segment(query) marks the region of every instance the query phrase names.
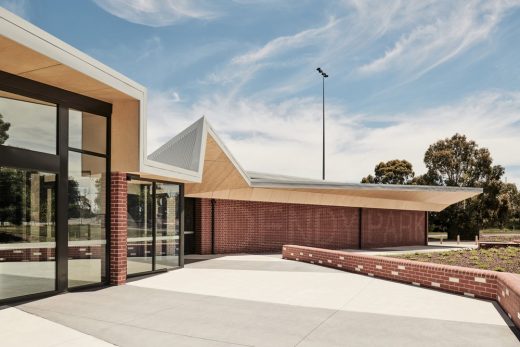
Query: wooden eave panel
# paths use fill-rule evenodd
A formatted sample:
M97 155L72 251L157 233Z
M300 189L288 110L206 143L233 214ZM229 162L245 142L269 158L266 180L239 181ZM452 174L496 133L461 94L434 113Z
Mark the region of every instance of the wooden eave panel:
M0 70L13 74L73 92L111 103L117 100L133 100L135 99L101 82L43 55L28 48L9 39L4 36L0 36Z
M201 183L186 183L185 195L189 197L227 199L253 201L272 202L335 206L394 209L425 211L439 211L453 203L475 195L473 192L408 191L404 190L365 189L351 189L295 188L285 187L275 188L251 187L244 178L228 156L211 136L207 136Z

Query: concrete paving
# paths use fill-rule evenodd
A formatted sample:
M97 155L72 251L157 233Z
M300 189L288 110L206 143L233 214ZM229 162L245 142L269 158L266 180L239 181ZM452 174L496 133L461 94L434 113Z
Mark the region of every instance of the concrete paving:
M109 347L114 345L94 337L62 325L55 323L50 320L46 319L30 314L18 309L4 306L0 308L0 346L19 347L33 346L44 347Z
M70 293L19 305L18 309L119 346L418 346L520 346L516 330L500 308L494 303L396 283L297 262L283 260L275 256L241 255L220 257L189 264L186 268L134 281L126 285L89 292Z

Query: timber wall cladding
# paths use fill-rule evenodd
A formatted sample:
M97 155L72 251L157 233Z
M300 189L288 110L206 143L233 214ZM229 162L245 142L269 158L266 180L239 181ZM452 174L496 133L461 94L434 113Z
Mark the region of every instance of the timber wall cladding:
M515 274L429 263L420 262L403 259L399 259L338 251L291 245L284 245L283 250L283 259L294 260L334 268L341 270L410 284L469 296L492 300L496 300L508 315L515 325L520 328L520 276Z
M359 208L246 201L230 200L215 200L215 253L265 252L278 252L282 244L291 243L332 249L359 248ZM363 247L376 247L400 245L423 245L425 240L425 213L414 211L382 210L363 209ZM211 253L211 228L212 208L210 199L196 199L196 253L206 254Z

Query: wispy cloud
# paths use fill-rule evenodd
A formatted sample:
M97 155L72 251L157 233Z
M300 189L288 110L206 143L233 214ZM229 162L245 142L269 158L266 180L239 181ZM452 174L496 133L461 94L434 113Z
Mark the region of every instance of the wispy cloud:
M488 2L472 1L470 2L453 2L450 13L444 13L446 8L433 6L426 11L430 16L430 21L413 27L409 32L401 36L394 45L381 56L359 67L358 71L362 74L374 74L392 70L413 75L412 80L436 67L458 56L465 51L488 38L509 8L520 5L519 1L496 1Z
M482 48L482 56L491 51L494 35L512 7L520 4L519 0L503 1L398 1L345 0L324 5L314 19L280 26L280 30L268 28L259 35L254 34L259 28L242 24L232 28L250 30L251 35L227 33L225 44L219 45L221 35L211 36L211 41L200 40L206 47L199 54L212 63L192 69L186 82L172 74L171 85L162 82L163 90L151 90L149 101L149 153L205 114L246 169L319 178L321 169L321 94L308 91L319 84L314 69L320 65L330 72L327 107L327 175L330 179L356 182L369 173L379 161L400 158L411 160L417 173L424 173L423 156L428 146L435 141L458 132L463 133L490 149L497 163L507 166L509 179L520 182L520 159L510 154L513 148L520 147L520 95L517 91L491 90L489 85L477 92L465 91L443 106L413 107L413 111L402 112L400 106L381 112L371 111L355 112L350 109L364 107L367 103L384 105L379 94L415 80L419 83L431 77L429 71L453 63L476 47ZM215 2L129 1L122 5L123 0L94 0L99 3L111 3L115 14L134 22L154 26L174 24L183 19L213 19L224 14L239 20L242 13L227 13L230 5L216 7ZM170 55L168 60L176 63L169 70L185 74L198 59L200 46L174 50L153 38L148 42L150 50L142 59L151 62L166 61L163 56L181 51L187 52L184 56ZM244 9L244 3L260 6L257 0L239 0L238 12ZM396 99L405 101L413 92L396 92ZM355 87L361 100L353 101L348 96ZM172 3L188 6L192 12L170 7ZM225 31L214 21L210 25ZM475 63L480 55L470 55Z
M220 13L215 9L211 2L204 0L92 0L99 6L113 15L121 18L133 23L154 27L168 26L179 22L186 19L210 20L219 17Z
M305 28L292 34L275 37L264 44L241 53L231 58L227 66L219 66L215 72L209 74L204 81L216 84L234 84L233 94L237 94L245 86L266 70L283 69L286 75L269 88L271 94L298 93L309 85L313 77L308 73L311 67L325 65L341 79L360 80L376 77L382 73L391 72L395 75L383 83L392 85L381 85L382 89L414 81L429 71L460 56L471 48L487 40L511 8L520 5L520 0L511 0L454 2L429 0L421 1L368 1L346 0L343 10L337 8L334 16L322 26ZM266 92L262 92L262 97L267 97Z
M315 45L322 41L326 37L324 37L338 22L335 18L331 18L324 26L316 28L304 30L293 35L279 37L270 41L262 47L251 51L233 58L231 63L238 64L249 64L258 63L268 58L286 51L292 50L306 46Z
M341 104L330 104L327 119L327 178L334 180L358 182L365 175L371 172L378 161L400 158L411 161L417 173L424 173L423 155L429 145L439 139L451 136L457 132L465 134L481 145L490 149L496 163L510 167L520 167L520 158L511 155L512 148L520 148L520 139L517 135L520 130L520 92L493 91L479 93L449 105L425 109L419 112L391 114L351 114ZM240 162L248 170L290 174L300 176L319 177L321 168L321 103L319 99L307 98L293 98L277 104L269 104L245 98L230 102L218 97L203 99L191 106L175 103L175 99L170 94L151 94L149 129L155 136L150 136L149 153L176 134L173 128L180 130L202 115L206 115ZM380 119L393 122L377 128L367 126L371 121ZM520 171L508 171L509 181L520 182Z

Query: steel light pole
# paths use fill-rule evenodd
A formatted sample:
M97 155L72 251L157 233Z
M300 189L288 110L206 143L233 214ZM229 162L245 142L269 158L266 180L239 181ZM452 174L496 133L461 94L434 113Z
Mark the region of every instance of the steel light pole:
M316 69L318 72L322 77L322 108L323 112L322 117L323 136L322 159L322 179L325 180L325 78L329 77L327 73L326 73L319 67Z

